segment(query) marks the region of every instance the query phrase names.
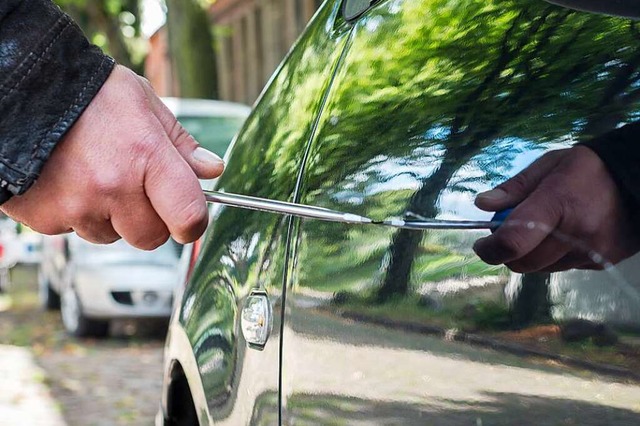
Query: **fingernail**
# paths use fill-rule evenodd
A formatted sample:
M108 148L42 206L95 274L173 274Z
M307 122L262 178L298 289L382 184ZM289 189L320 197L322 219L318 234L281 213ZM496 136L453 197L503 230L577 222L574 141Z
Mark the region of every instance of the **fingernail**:
M508 194L503 190L501 189L494 189L478 194L476 198L480 199L481 198L490 201L502 201L506 199Z
M219 156L212 152L201 147L199 147L194 150L192 155L195 160L204 163L208 165L216 165L214 166L223 165L224 167L224 162Z

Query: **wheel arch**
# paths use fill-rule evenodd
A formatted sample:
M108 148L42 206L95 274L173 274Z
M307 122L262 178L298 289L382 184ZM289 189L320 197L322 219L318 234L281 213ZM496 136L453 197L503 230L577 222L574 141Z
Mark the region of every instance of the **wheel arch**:
M165 420L170 419L176 415L176 409L179 414L184 406L191 403L198 420L200 426L208 426L214 424L208 409L204 389L190 342L185 332L179 324L171 323L169 330L165 355L165 373L162 400L162 410ZM190 395L184 395L187 390ZM167 426L175 424L168 422Z

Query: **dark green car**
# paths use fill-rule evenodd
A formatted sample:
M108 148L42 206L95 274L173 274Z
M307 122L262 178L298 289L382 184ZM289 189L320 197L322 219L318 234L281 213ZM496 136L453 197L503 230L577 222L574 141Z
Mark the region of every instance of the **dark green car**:
M214 205L209 231L193 249L188 281L178 296L166 344L163 394L159 425L318 425L635 425L640 423L640 260L637 255L603 271L519 274L480 261L471 245L489 230L412 230L393 227L321 221ZM474 196L508 179L545 152L603 134L640 117L640 25L631 19L573 10L539 0L327 0L276 73L227 155L227 169L216 185L217 190L332 209L372 218L489 220L492 215L474 208Z

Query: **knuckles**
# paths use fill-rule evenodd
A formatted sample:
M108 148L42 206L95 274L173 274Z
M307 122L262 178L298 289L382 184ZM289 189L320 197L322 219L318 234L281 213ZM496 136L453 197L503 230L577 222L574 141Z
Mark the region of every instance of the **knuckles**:
M152 236L147 235L143 238L139 238L131 240L126 240L129 244L139 249L148 251L153 250L159 247L168 241L170 236L169 232L165 230L166 231L156 233L156 235Z
M539 270L537 267L527 262L519 261L515 262L511 262L506 264L507 267L512 271L518 273L530 273Z
M158 127L159 124L152 122L142 126L135 137L132 137L128 146L129 152L132 158L138 160L146 160L153 156L158 150L160 143L165 137Z
M174 118L172 118L173 122L171 125L171 130L168 135L171 140L174 141L174 146L179 149L182 145L189 144L195 144L195 140L189 132Z
M172 227L173 235L177 242L185 244L193 241L199 237L204 231L206 228L208 220L208 212L205 204L198 199L192 202L175 215L175 222Z
M498 232L480 242L474 248L479 257L485 262L492 265L496 265L512 261L521 257L525 254L523 241L523 237L514 229L509 229L508 232Z
M57 223L51 222L43 223L36 222L32 223L24 223L31 229L41 234L48 235L57 235L71 232L73 230L57 221Z
M113 168L113 169L92 175L91 177L87 179L87 191L85 197L86 200L91 200L91 207L95 207L103 202L108 198L118 198L119 195L127 191L128 186L131 182L126 173L122 173L117 169Z
M524 194L528 192L530 188L530 180L526 171L517 174L507 181L497 187L501 189L510 194Z

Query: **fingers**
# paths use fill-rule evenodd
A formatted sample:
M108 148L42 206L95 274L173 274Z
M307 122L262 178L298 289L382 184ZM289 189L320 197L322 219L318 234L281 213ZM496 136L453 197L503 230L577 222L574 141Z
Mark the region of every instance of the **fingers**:
M137 76L127 69L117 66L86 110L56 147L33 187L23 196L13 198L3 205L3 209L22 222L43 233L54 234L75 230L82 238L98 243L111 243L122 236L133 246L145 249L154 248L166 241L170 231L178 242L185 243L195 240L204 232L208 223L208 214L205 200L196 173L204 178L213 178L221 173L224 163L216 156L204 151L182 127L154 93Z
M547 238L560 222L562 218L562 205L556 202L541 190L535 190L526 200L516 207L504 223L490 236L477 240L473 248L480 258L487 263L495 265L514 261L523 257L530 253ZM551 256L546 251L543 256Z
M557 262L542 269L543 272L556 272L565 271L571 269L581 269L600 270L604 269L605 264L603 263L594 262L588 258L587 253L570 253Z
M153 208L164 223L176 241L183 244L191 242L198 238L204 231L208 223L208 212L205 199L199 183L191 168L171 144L161 147L149 160L145 177L144 188Z
M158 120L169 138L180 154L200 179L213 179L221 175L224 169L224 163L222 159L214 153L201 147L195 140L182 126L171 111L167 107L157 96L148 82L144 80L140 80L142 86L148 98L151 110Z
M134 197L121 204L111 218L111 222L116 232L120 235L131 245L140 249L147 250L153 250L166 242L170 235L166 225L158 215L146 197Z
M481 208L491 210L517 206L499 229L492 235L477 241L474 248L479 257L489 264L504 264L512 270L518 272L548 271L552 272L575 268L602 269L630 256L640 250L640 238L636 237L630 217L627 213L615 182L601 159L588 148L578 146L565 150L555 151L544 156L518 175L493 190L479 196L475 202Z
M499 185L495 189L478 194L475 201L476 206L481 209L487 211L496 211L508 208L513 207L522 201L537 187L540 182L548 173L552 169L556 166L562 156L562 150L548 153L537 160L528 167L510 179Z
M540 270L544 270L550 267L566 257L569 252L574 248L572 244L563 241L555 235L551 234L528 254L522 258L506 264L508 268L515 272L522 273L534 272Z
M101 221L90 221L83 224L75 226L73 229L77 235L85 240L95 244L110 244L120 239L122 237L116 231L109 220L103 220Z

